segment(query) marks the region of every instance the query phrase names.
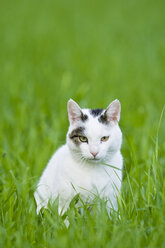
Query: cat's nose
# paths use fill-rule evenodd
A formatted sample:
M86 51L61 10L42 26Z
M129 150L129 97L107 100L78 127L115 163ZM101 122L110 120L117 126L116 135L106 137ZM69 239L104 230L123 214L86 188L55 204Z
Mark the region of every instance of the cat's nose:
M98 153L99 152L89 152L95 157L96 157Z

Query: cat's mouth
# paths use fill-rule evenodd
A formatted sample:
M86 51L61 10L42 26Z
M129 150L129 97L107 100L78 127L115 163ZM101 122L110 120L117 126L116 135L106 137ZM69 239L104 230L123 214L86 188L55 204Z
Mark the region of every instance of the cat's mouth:
M100 161L100 158L90 158L87 160L94 161Z
M84 155L83 159L90 162L96 162L96 163L102 160L100 159L102 158L92 157L94 158L85 157Z

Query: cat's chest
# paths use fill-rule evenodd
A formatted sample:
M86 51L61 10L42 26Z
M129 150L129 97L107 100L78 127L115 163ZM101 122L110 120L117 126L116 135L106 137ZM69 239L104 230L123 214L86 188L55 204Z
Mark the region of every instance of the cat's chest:
M92 165L85 166L73 164L69 170L66 170L66 174L65 176L67 181L71 183L75 188L78 192L92 191L93 192L94 190L99 192L100 193L106 186L109 183L110 179L105 169L102 165L99 165L95 166L91 164Z

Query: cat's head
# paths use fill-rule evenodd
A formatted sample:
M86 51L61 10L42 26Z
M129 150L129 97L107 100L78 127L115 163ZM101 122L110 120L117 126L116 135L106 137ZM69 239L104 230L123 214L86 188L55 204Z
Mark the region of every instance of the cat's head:
M100 161L106 162L108 158L116 152L120 150L121 145L122 141L122 134L118 124L120 117L120 112L121 108L119 100L115 100L105 109L81 109L77 103L71 99L68 102L68 115L70 124L69 129L67 135L67 144L72 153L78 160L91 162L96 163Z

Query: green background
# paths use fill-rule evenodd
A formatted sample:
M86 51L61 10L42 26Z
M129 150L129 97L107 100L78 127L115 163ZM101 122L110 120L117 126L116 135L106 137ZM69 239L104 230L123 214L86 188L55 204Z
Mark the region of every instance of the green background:
M165 1L129 0L125 1L117 0L76 1L52 0L43 1L33 0L26 1L22 0L9 1L1 0L0 15L0 247L133 247L165 247L165 139L163 109L165 102L165 6ZM107 216L104 203L95 205L93 212L89 213L85 205L83 214L78 214L73 202L68 212L70 223L69 230L65 226L62 217L58 216L56 205L37 218L33 194L38 180L48 160L55 150L64 143L68 125L66 104L71 97L78 102L81 107L104 108L115 98L120 100L122 108L120 125L123 133L123 140L122 151L124 158L124 178L121 199L119 206L120 219L114 214L110 220Z

